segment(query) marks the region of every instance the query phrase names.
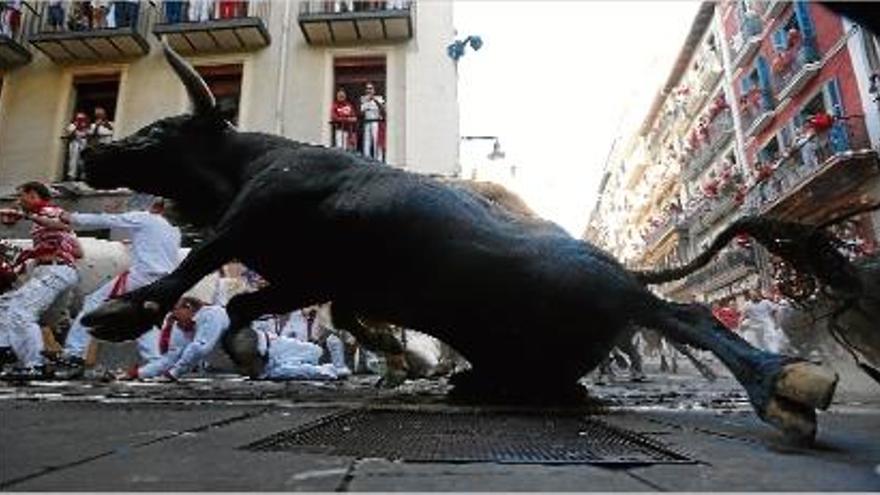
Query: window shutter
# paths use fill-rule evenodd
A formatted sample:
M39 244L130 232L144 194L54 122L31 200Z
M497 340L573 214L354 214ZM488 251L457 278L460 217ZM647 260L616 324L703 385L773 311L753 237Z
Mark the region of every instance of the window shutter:
M772 40L773 46L776 51L780 52L785 50L787 46L787 33L784 25L772 33Z
M756 63L764 108L770 110L773 106L773 102L771 90L770 74L769 67L766 60L763 56L759 56Z
M816 48L816 31L809 10L809 3L802 1L795 1L793 4L797 23L803 36L803 53L807 62L815 61L819 59L818 52Z

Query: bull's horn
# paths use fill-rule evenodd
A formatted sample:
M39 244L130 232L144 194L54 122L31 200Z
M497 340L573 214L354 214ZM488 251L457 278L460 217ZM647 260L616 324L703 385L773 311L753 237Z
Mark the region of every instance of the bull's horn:
M215 106L216 102L214 97L207 85L200 75L196 72L194 68L172 49L167 40L163 40L163 48L166 58L186 88L192 104L194 114L205 114L212 110Z

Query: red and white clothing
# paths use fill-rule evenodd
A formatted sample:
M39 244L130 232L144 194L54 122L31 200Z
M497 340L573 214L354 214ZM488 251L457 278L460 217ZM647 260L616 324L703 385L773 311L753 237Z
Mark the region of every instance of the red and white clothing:
M32 249L24 254L26 258L34 260L37 265L33 269L29 278L17 289L6 293L0 296L0 347L11 347L23 366L29 367L43 365L43 358L41 352L44 348L41 329L38 323L40 316L62 293L76 284L79 279L74 263L81 254L78 240L72 231L47 227L34 223L31 232L33 243ZM48 203L36 209L35 215L60 220L64 210Z
M331 109L331 123L334 136L334 147L348 150L352 150L356 149L356 136L357 114L356 108L351 102L334 100Z
M160 340L160 349L167 349L162 356L138 368L137 378L152 378L167 374L173 377L178 378L194 368L209 355L229 326L230 320L225 310L221 306L207 305L198 310L194 317L192 326L188 327L181 326L178 322L168 323L161 333Z
M141 211L119 214L92 214L74 213L70 215L74 226L82 228L122 230L130 240L130 268L112 279L86 297L81 311L73 323L66 339L64 352L66 356L83 358L92 337L81 323L82 317L97 308L106 301L145 286L172 272L180 262L180 253L181 235L179 230L168 222L162 215ZM142 359L149 360L155 353L147 350L155 349L155 332L147 332L138 339Z

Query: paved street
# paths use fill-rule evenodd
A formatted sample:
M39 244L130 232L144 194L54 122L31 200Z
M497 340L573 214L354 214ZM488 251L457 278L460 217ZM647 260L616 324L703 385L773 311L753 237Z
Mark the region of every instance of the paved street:
M625 429L687 456L692 462L673 464L623 464L613 467L584 464L541 464L405 462L368 455L336 455L314 451L254 451L241 448L267 436L359 408L429 412L461 410L462 406L447 404L444 394L448 387L443 380L411 381L395 391L373 388L376 376L360 375L339 383L256 383L229 376L190 379L178 384L139 383L55 382L0 388L0 456L0 488L7 490L115 490L456 491L521 491L654 490L705 491L728 490L880 490L880 395L877 390L847 391L846 383L831 411L821 414L818 442L812 449L790 445L753 415L738 387L728 377L709 384L686 369L679 375L661 375L648 365L650 382L632 383L622 377L604 385L590 385L591 393L600 403L583 411L613 427Z

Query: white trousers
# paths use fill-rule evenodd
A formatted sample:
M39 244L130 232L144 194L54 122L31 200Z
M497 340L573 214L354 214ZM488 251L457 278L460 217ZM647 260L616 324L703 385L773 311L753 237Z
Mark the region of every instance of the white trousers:
M38 323L40 316L53 302L63 292L77 283L79 278L75 269L67 265L42 265L34 268L30 278L19 288L0 296L0 346L12 347L21 364L28 367L40 365L44 362L41 352L44 348L41 328Z
M86 327L80 322L84 315L96 309L103 303L108 300L120 275L118 275L90 294L85 298L82 309L74 321L68 333L65 343L64 352L65 356L84 358L88 346L92 339ZM158 352L158 330L145 333L138 340L138 349L141 357L147 361L155 357ZM149 284L161 277L161 275L147 275L134 271L130 271L127 278L124 293L132 291Z
M363 142L363 154L378 161L383 161L382 151L379 146L378 138L380 122L376 121L373 121L364 123Z
M214 0L191 0L189 3L189 22L201 22L209 20L214 6Z

